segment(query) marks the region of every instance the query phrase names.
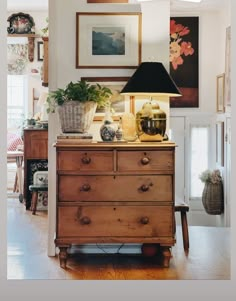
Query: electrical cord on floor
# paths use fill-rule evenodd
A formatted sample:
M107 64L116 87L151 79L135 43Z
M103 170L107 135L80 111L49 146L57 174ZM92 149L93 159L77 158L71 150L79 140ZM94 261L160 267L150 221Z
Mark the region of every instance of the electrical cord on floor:
M108 254L112 254L113 253L106 252L106 250L100 246L100 245L96 243L97 248L98 248L104 252L104 253ZM124 243L120 245L115 253L116 254L120 254L120 251L121 249L124 245Z

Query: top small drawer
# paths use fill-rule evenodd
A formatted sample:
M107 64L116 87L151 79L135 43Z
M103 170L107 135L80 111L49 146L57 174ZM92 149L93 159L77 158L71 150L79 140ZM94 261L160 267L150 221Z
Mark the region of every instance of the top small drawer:
M107 171L113 171L113 153L108 151L101 151L97 152L93 151L58 151L57 156L57 160L58 170L65 171L95 171L99 172L102 171L102 172Z
M119 172L130 171L144 172L153 171L174 171L174 155L173 151L154 151L118 151L118 165L117 167Z

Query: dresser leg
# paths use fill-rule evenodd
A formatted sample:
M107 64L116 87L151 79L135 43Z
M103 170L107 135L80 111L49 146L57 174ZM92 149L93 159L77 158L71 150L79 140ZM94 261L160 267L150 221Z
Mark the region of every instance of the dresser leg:
M170 247L161 247L161 249L163 260L163 267L167 267L168 269L169 265L170 259L172 257L170 249Z
M59 253L60 267L64 269L66 268L67 257L68 257L67 251L68 247L59 247L60 251Z

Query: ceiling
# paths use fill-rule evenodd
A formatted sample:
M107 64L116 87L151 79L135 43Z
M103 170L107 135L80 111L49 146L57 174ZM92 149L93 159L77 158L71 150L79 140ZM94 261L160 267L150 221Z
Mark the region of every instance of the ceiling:
M16 11L29 10L27 11L42 10L47 10L48 8L48 1L50 0L37 0L39 1L33 0L7 0L7 6L8 10Z
M230 1L231 0L204 0L200 3L194 3L177 0L171 0L171 10L184 10L192 11L192 9L203 10L220 10L224 8L226 3ZM32 11L37 10L47 10L48 8L48 1L50 0L37 0L39 1L33 0L7 0L8 8L8 10L16 11L17 10L21 11L24 10ZM129 1L133 3L138 2L135 0L131 0ZM164 1L162 0L152 0L155 1Z

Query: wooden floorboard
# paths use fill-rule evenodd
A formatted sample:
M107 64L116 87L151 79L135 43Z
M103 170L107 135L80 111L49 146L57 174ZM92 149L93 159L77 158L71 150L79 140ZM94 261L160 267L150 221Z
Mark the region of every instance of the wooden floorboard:
M181 228L177 226L177 243L172 249L172 256L169 268L162 268L157 260L154 261L149 258L142 257L140 254L79 254L72 250L68 260L67 269L60 268L57 256L53 257L47 257L47 212L38 210L35 216L29 211L25 211L25 206L19 202L18 198L9 198L7 202L8 206L8 238L7 263L8 279L64 279L99 280L185 280L198 279L225 280L230 279L230 228L200 227L195 226L189 227L190 247L189 252L184 252L182 238Z

